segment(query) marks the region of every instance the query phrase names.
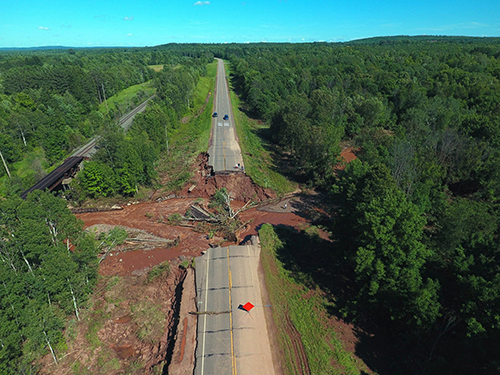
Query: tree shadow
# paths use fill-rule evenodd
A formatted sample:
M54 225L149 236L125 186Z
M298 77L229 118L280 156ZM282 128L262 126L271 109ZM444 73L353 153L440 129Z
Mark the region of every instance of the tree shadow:
M337 243L321 238L318 233L310 230L297 230L292 227L284 225L277 225L275 230L283 246L277 250L276 256L286 270L290 271L290 276L297 282L313 290L319 287L325 294L327 301L325 306L330 317L334 317L345 323L354 325L354 334L358 340L355 346L355 354L373 371L379 374L422 374L421 363L418 359L423 349L421 341L415 339L409 340L406 335L397 334L398 330L378 320L361 319L357 309L356 294L352 287L352 282L354 275L345 264ZM372 311L374 317L379 317L383 312Z
M297 169L293 167L289 155L282 150L280 146L275 143L272 138L273 133L271 127L260 127L249 130L251 133L258 137L261 145L271 156L273 163L271 166L271 170L282 175L291 181L299 183L304 183L308 181L308 176L298 173ZM253 121L262 122L258 114L248 109L245 104L243 97L241 104L237 109ZM233 83L233 88L236 92L238 85L234 83L234 77L230 77ZM254 155L248 154L250 156Z
M311 194L305 193L300 193L286 203L293 209L294 214L305 219L312 224L316 226L326 227L330 227L332 223L331 215L326 211L333 212L335 207L325 202L327 201L324 195L320 193Z

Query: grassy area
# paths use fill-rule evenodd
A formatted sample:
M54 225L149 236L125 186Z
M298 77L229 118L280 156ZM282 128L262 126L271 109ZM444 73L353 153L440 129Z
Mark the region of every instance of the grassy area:
M40 146L30 151L25 153L23 159L10 165L9 168L11 175L23 180L26 186L34 184L42 176L56 168L57 164L48 169L48 162L46 161L44 151ZM0 196L5 196L7 193L7 188L9 183L7 174L4 174L0 180ZM4 169L4 167L0 160L0 168Z
M170 272L170 265L167 261L153 267L149 272L147 276L147 283L150 283L159 277L163 275L167 275L168 276Z
M246 174L250 176L255 183L265 188L270 188L280 195L295 191L299 185L289 180L277 171L279 169L274 162L272 154L265 147L269 145L266 140L259 136L259 132L269 129L269 126L258 121L250 118L240 111L240 98L231 90L231 99L236 128L242 153Z
M210 134L211 118L210 110L206 110L200 115L189 122L180 126L175 133L170 138L170 151L168 155L163 155L160 165L159 171L161 176L165 176L164 187L164 191L173 191L181 189L191 178L192 174L192 166L199 153L207 151ZM212 108L213 100L211 96L206 108Z
M207 75L204 77L200 77L194 97L194 111L199 111L199 108L205 104L206 99L209 92L213 92L215 82L215 78L217 73L217 61L214 62L207 65ZM197 114L197 112L194 113Z
M336 334L335 329L328 324L328 316L327 307L330 303L326 299L319 288L310 286L307 275L297 275L301 270L295 269L291 270L285 259L288 252L287 245L282 242L275 229L270 224L264 224L259 232L262 249L262 260L268 293L273 310L273 319L276 327L280 349L283 354L283 365L285 374L297 374L302 373L294 353L288 322L292 322L298 332L307 356L311 374L354 374L367 373L367 368L362 362L344 349ZM304 233L305 242L299 246L306 246L311 244L306 239L308 235ZM298 241L294 239L296 247Z
M163 70L164 66L163 64L159 65L148 65L148 68L150 68L154 70L155 72L159 72L159 71Z
M204 103L208 93L213 91L215 83L216 73L216 67L212 62L208 67L207 77L201 77L197 85L195 94L193 114L188 122L179 126L174 133L170 135L169 143L171 144L169 155L163 155L160 161L159 173L162 177L163 189L168 192L181 189L191 178L192 174L192 166L196 158L200 153L208 151L208 145L210 136L211 120L211 116L213 104L213 95L210 95L208 102Z
M151 86L151 81L131 86L123 90L118 93L107 99L107 104L109 111L114 111L119 110L123 112L128 108L131 107L131 103L134 103L134 99L138 96L145 98L149 97L155 93L156 90L157 89ZM102 102L99 106L99 111L103 113L107 113L106 103ZM136 104L138 104L144 100L140 99ZM143 94L139 92L142 90Z
M102 307L106 303L98 302L98 306L94 307L94 310L88 311L87 322L87 332L85 333L85 337L90 346L93 352L97 348L101 346L101 342L98 336L98 332L104 325L105 321L109 319L111 315L105 311Z
M134 323L137 325L137 330L136 334L139 339L152 344L158 342L164 333L165 327L166 314L162 310L160 306L153 301L149 300L142 300L130 306Z

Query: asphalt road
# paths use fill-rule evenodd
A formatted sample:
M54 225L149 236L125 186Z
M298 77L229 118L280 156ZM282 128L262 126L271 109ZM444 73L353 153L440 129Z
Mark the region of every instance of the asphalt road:
M195 370L195 375L205 375L209 374L224 375L228 374L233 375L270 375L275 374L272 361L272 357L264 311L268 306L264 306L262 301L260 279L257 271L260 257L260 246L248 245L209 249L204 256L195 258L197 301L199 315ZM238 307L250 301L255 307L248 312Z
M216 94L214 106L214 112L217 112L218 117L212 117L212 138L208 153L209 153L209 165L213 166L215 172L231 170L231 171L238 170L234 167L239 164L243 166L240 147L236 140L233 114L231 108L229 93L224 65L224 63L221 59L217 59L218 61L216 88ZM228 120L223 119L224 115L228 115Z

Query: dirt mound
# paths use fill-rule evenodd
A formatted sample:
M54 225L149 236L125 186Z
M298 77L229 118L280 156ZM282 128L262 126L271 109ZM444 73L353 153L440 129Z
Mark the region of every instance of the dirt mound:
M226 188L233 199L243 202L251 201L260 202L275 197L275 194L269 189L265 189L255 184L248 176L241 172L227 172L220 174L213 175L212 167L208 165L209 156L208 153L201 153L197 159L197 170L191 183L185 187L180 195L185 196L208 198L214 195L217 189Z
M208 196L214 195L217 190L225 187L228 191L231 197L238 201L246 202L250 200L258 202L276 197L269 189L265 189L256 185L249 177L243 174L231 174L229 175L221 175L212 177L207 179L204 186L203 184L200 188L201 191Z

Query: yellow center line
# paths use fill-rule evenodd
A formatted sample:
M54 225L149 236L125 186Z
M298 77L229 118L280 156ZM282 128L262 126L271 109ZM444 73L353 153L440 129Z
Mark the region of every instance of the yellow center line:
M233 329L232 307L231 291L232 287L232 280L229 259L229 247L227 247L227 254L228 268L229 290L229 305L230 327L231 349L232 371L232 375L237 375L236 362L234 351Z

